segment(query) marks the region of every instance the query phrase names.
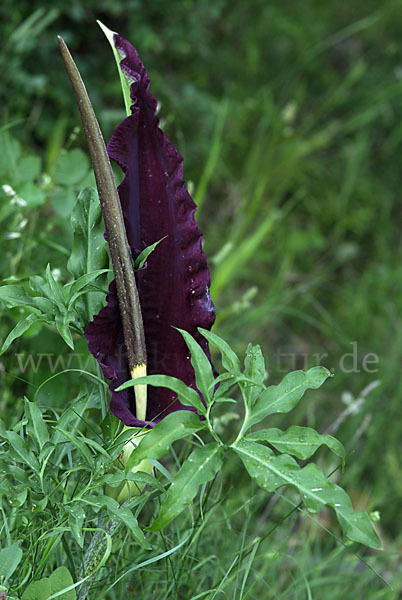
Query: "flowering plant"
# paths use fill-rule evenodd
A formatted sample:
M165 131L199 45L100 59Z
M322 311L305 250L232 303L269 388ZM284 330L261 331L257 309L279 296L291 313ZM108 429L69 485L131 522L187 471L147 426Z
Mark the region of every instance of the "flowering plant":
M326 506L332 508L347 539L375 548L382 547L368 514L354 511L347 492L330 480L313 461L300 465L298 461L309 461L320 447L327 446L343 469L346 454L341 443L330 435L321 435L311 428L294 425L285 430L267 426L266 419L274 414L291 412L308 389L318 389L331 374L326 368L318 366L308 370L290 372L279 384L267 386L265 363L259 346L248 345L243 362L226 341L210 330L214 320L214 309L209 293L209 272L201 244L201 234L194 220L195 207L182 180L182 158L159 127L155 100L149 92L149 79L136 51L128 42L104 27L117 59L126 105L130 113L118 127L108 145L109 156L121 166L125 174L118 191L100 130L80 75L62 39L58 39L79 106L94 168L114 274L103 306L83 305L83 297L99 298L99 288L93 286L109 273L108 266L98 263L103 241L96 195L88 190L79 197L74 218L76 238L68 268L75 279L62 287L48 267L45 278L33 278L34 295L18 284L1 286L0 297L9 307L29 306L33 312L6 337L2 352L36 320L54 324L67 344L73 348L73 333L84 334L105 378L110 380L110 410L125 426L106 449L92 440L86 444L69 430L70 419L58 424L51 436L36 404L26 400L26 417L19 430L27 435L28 442L14 431L0 431L10 450L45 490L47 461L54 452L61 462L65 455L56 452L64 439L80 450L91 473L98 468L90 448L103 457L101 481L95 494L73 495L68 501L68 518L75 539L82 549L85 519L84 504L108 511L109 518L100 536L95 533L76 583L69 583L69 592L79 587L79 598L85 598L94 577L110 554L109 541L118 524L124 523L141 549L150 550L153 531L161 531L191 505L200 488L221 477L225 459L236 459L259 487L271 493L286 485L297 490L307 511L316 513ZM168 453L174 443L185 438L191 445L191 451L173 475L163 468L159 469L168 475L165 485L151 475L153 466ZM238 397L243 405L243 418L236 434L222 429L214 414L218 406L236 402ZM161 502L144 535L137 521L145 484ZM218 375L211 362L209 345L221 355L222 370ZM41 586L43 599L54 593L49 582ZM87 238L86 260L81 260L83 230ZM15 468L10 474L21 476Z

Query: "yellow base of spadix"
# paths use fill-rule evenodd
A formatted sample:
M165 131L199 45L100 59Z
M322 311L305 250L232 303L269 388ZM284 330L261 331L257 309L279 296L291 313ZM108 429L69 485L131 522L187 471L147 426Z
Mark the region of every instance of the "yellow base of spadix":
M147 399L147 384L141 384L134 387L135 392L136 410L136 415L137 419L144 421L146 419ZM132 379L134 379L148 375L147 374L147 369L146 364L141 364L134 367L130 372Z

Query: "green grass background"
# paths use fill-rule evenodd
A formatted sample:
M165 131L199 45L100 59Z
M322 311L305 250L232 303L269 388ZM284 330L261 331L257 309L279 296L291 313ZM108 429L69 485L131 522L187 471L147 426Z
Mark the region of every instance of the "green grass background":
M249 341L260 344L267 358L270 381L276 382L285 371L314 364L314 354L328 354L321 362L336 375L318 392L310 393L291 417L278 419L278 424L308 424L323 433L338 423L339 414L373 382L377 382L352 413L343 417L336 434L350 452L342 482L358 508L382 513L379 528L385 547L384 554L361 550L367 565L322 530L335 527L328 514L318 517L318 524L295 513L264 541L251 545L281 521L291 507L284 498L272 501L226 466L229 484L222 499L207 514L196 545L168 561L163 583L158 570L134 575L144 597L313 598L398 598L401 592L402 388L400 381L402 354L401 167L402 115L402 1L328 2L196 0L28 2L3 0L0 10L0 108L0 185L10 185L28 205L13 204L4 188L0 188L0 266L2 279L42 274L48 261L67 282L66 262L71 248L70 214L77 191L92 180L83 133L56 43L57 33L66 39L84 77L106 138L125 114L111 49L95 22L97 18L133 42L150 73L153 94L159 99L162 126L185 158L185 175L199 208L197 213L211 270L213 299L217 310L216 331L241 352ZM48 328L33 328L2 357L0 411L9 424L20 412L18 401L48 377L51 369L44 359L39 370L22 373L15 354L66 353L64 342ZM44 406L64 407L79 384L65 374L66 386L57 378L45 386L38 397ZM2 341L22 314L16 310L3 311L0 332ZM340 368L341 357L352 351L352 341L356 346L357 368L352 373ZM377 373L364 370L361 363L370 352L378 356ZM85 341L76 340L78 351L86 353ZM193 577L187 581L184 568L193 568ZM278 364L278 352L289 355ZM343 363L352 370L351 356Z

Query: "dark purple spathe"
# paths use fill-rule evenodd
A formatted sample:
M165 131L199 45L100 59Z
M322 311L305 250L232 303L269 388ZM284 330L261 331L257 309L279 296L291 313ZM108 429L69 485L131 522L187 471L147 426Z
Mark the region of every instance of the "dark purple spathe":
M194 387L194 374L189 358L189 352L180 333L173 326L186 330L194 336L209 357L207 342L197 331L197 327L210 328L215 320L214 308L209 293L210 278L206 260L201 245L201 234L194 219L196 207L187 190L182 175L183 159L159 127L159 120L156 114L156 101L149 91L149 80L145 68L132 45L116 34L114 40L117 49L124 57L120 65L131 81L132 114L117 127L108 145L109 156L117 162L126 174L118 189L129 243L135 254L167 235L149 257L145 266L136 276L143 317L148 361L148 374L164 374L174 376ZM136 419L133 389L114 392L119 385L131 378L124 354L124 343L115 285L112 281L107 298L107 304L86 328L85 333L90 351L97 359L105 376L112 380L110 386L112 392L111 411L128 426L153 425L170 412L183 408L171 390L148 386L147 422Z

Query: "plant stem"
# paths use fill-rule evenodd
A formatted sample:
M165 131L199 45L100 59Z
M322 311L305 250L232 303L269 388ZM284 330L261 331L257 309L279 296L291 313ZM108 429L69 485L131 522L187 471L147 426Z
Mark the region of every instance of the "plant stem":
M219 437L214 430L210 419L210 415L212 407L212 403L207 409L206 418L208 429L211 435L215 440L218 444L223 445L222 441Z
M244 417L242 425L238 434L235 440L232 445L234 446L234 445L241 440L247 427L247 423L249 414L249 409L247 403L245 399L242 391L243 402L244 406Z
M99 565L105 552L107 544L107 538L105 534L112 535L115 531L120 523L119 519L110 519L105 525L104 530L100 531L96 531L86 552L85 553L82 566L79 575L79 579L81 579L88 575L90 577L78 588L77 600L86 600L90 589L95 580ZM101 527L104 522L105 511L102 511L99 520L98 526Z

